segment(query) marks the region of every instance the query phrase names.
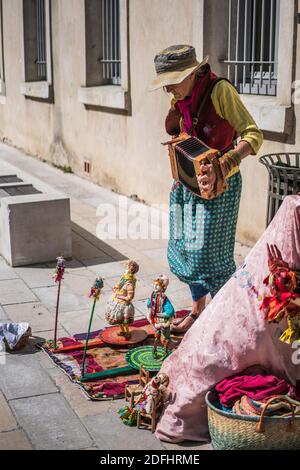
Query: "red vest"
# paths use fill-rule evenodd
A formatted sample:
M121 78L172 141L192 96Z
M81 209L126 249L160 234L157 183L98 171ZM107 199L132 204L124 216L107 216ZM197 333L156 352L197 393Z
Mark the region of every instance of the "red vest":
M231 146L237 135L236 130L224 119L219 116L216 112L211 99L211 95L206 99L206 104L199 118L198 124L195 129L198 138L200 139L209 146L222 152ZM190 114L192 118L196 117L200 105L204 96L211 85L218 77L213 72L209 71L205 76L201 77L194 87L198 87L197 94L197 98L195 104L191 108Z

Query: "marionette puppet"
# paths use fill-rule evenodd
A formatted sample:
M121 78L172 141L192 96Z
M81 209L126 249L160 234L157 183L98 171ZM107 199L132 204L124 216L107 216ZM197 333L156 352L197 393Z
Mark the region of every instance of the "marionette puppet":
M154 432L159 415L159 411L164 403L169 399L170 393L168 389L169 381L167 374L161 373L151 379L145 386L139 395L137 395L132 403L128 407L127 405L121 408L118 413L124 424L131 426L137 425L139 428L142 424L146 424Z
M94 314L96 305L100 298L101 290L102 289L104 285L103 280L101 277L97 277L91 289L89 297L94 299L93 300L93 304L89 322L88 330L86 338L85 346L84 350L82 363L81 370L81 378L84 378L86 370L86 359L89 340L91 329Z
M56 304L56 308L55 323L54 332L53 349L56 350L57 348L57 338L58 320L59 306L60 298L61 282L63 279L65 268L65 259L61 256L56 259L57 263L55 272L52 277L54 279L55 283L58 283L57 298Z
M290 268L287 262L284 261L280 251L276 245L267 245L268 253L268 265L270 273L264 280L264 285L268 287L269 295L264 296L260 308L265 314L265 319L271 323L278 323L285 318L287 319L288 327L282 334L279 339L284 343L291 344L295 341L300 340L300 273Z
M130 260L127 264L127 268L120 280L118 284L113 287L113 294L111 299L107 304L105 314L106 321L113 326L119 325L121 330L119 334L127 339L130 339L129 325L134 321L135 310L132 301L134 297L136 285L136 278L135 274L139 271L139 265L134 261Z
M152 324L155 330L154 353L155 357L157 354L157 347L160 342L164 349L165 357L168 353L170 341L171 324L175 315L175 311L173 306L165 293L169 283L169 280L166 276L162 275L153 281L153 287L154 289L150 297L147 301L147 306L149 310L147 317L148 321Z

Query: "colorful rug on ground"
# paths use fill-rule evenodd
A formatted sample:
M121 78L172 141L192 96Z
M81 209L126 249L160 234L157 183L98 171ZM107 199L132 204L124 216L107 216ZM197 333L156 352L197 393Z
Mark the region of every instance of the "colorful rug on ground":
M82 333L70 338L59 338L57 345L57 349L54 351L51 342L38 345L60 369L67 374L71 381L81 387L86 396L92 400L107 400L123 398L125 393L125 387L129 384L138 384L139 372L124 376L120 375L111 378L107 378L83 383L80 381L83 356L83 349L86 338L86 333ZM98 330L90 334L89 348L87 352L85 374L91 374L127 366L126 355L131 347L122 347L105 344L100 338L103 330ZM145 318L134 322L130 327L147 331L148 335L147 339L140 345L145 346L151 346L154 342L154 333L153 328ZM182 338L178 337L172 336L171 349L176 349ZM184 317L190 311L184 310L176 312L176 318Z

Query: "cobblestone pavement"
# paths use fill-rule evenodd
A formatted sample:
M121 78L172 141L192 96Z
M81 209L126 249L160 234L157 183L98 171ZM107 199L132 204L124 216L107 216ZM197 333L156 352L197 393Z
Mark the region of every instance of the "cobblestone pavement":
M159 442L149 431L124 427L116 412L123 404L122 400L106 402L94 402L87 400L80 390L40 351L36 349L35 343L52 337L53 332L56 290L52 277L55 263L13 268L9 267L4 260L0 258L0 322L30 322L34 337L26 348L18 352L0 355L0 449L122 449L131 450L182 449L205 450L211 446L185 442L182 446ZM58 336L67 336L86 331L90 310L89 289L98 274L105 278L105 287L95 317L93 329L99 329L104 325L103 306L110 295L111 288L122 272L124 260L131 258L139 261L140 269L135 301L137 319L145 315L145 302L154 276L163 273L170 276L169 296L177 309L190 307L189 289L169 272L166 257L167 240L157 239L134 240L129 238L103 241L96 237L96 230L99 219L97 208L104 203L118 208L119 198L117 194L71 174L67 174L5 145L0 144L0 169L22 170L62 192L70 198L73 227L73 259L68 262L62 289ZM239 265L249 251L248 247L236 243L236 260ZM144 211L142 217L145 221L145 206L127 198L127 205L134 210L138 207ZM157 228L157 223L151 221L151 230Z

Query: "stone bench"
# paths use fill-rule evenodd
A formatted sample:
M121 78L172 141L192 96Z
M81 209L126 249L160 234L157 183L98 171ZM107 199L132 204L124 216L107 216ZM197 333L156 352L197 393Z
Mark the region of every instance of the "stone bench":
M15 172L0 167L0 253L11 266L20 266L54 261L56 257L61 255L65 258L72 258L72 237L70 213L70 199L35 179L32 183L30 176L19 170Z

